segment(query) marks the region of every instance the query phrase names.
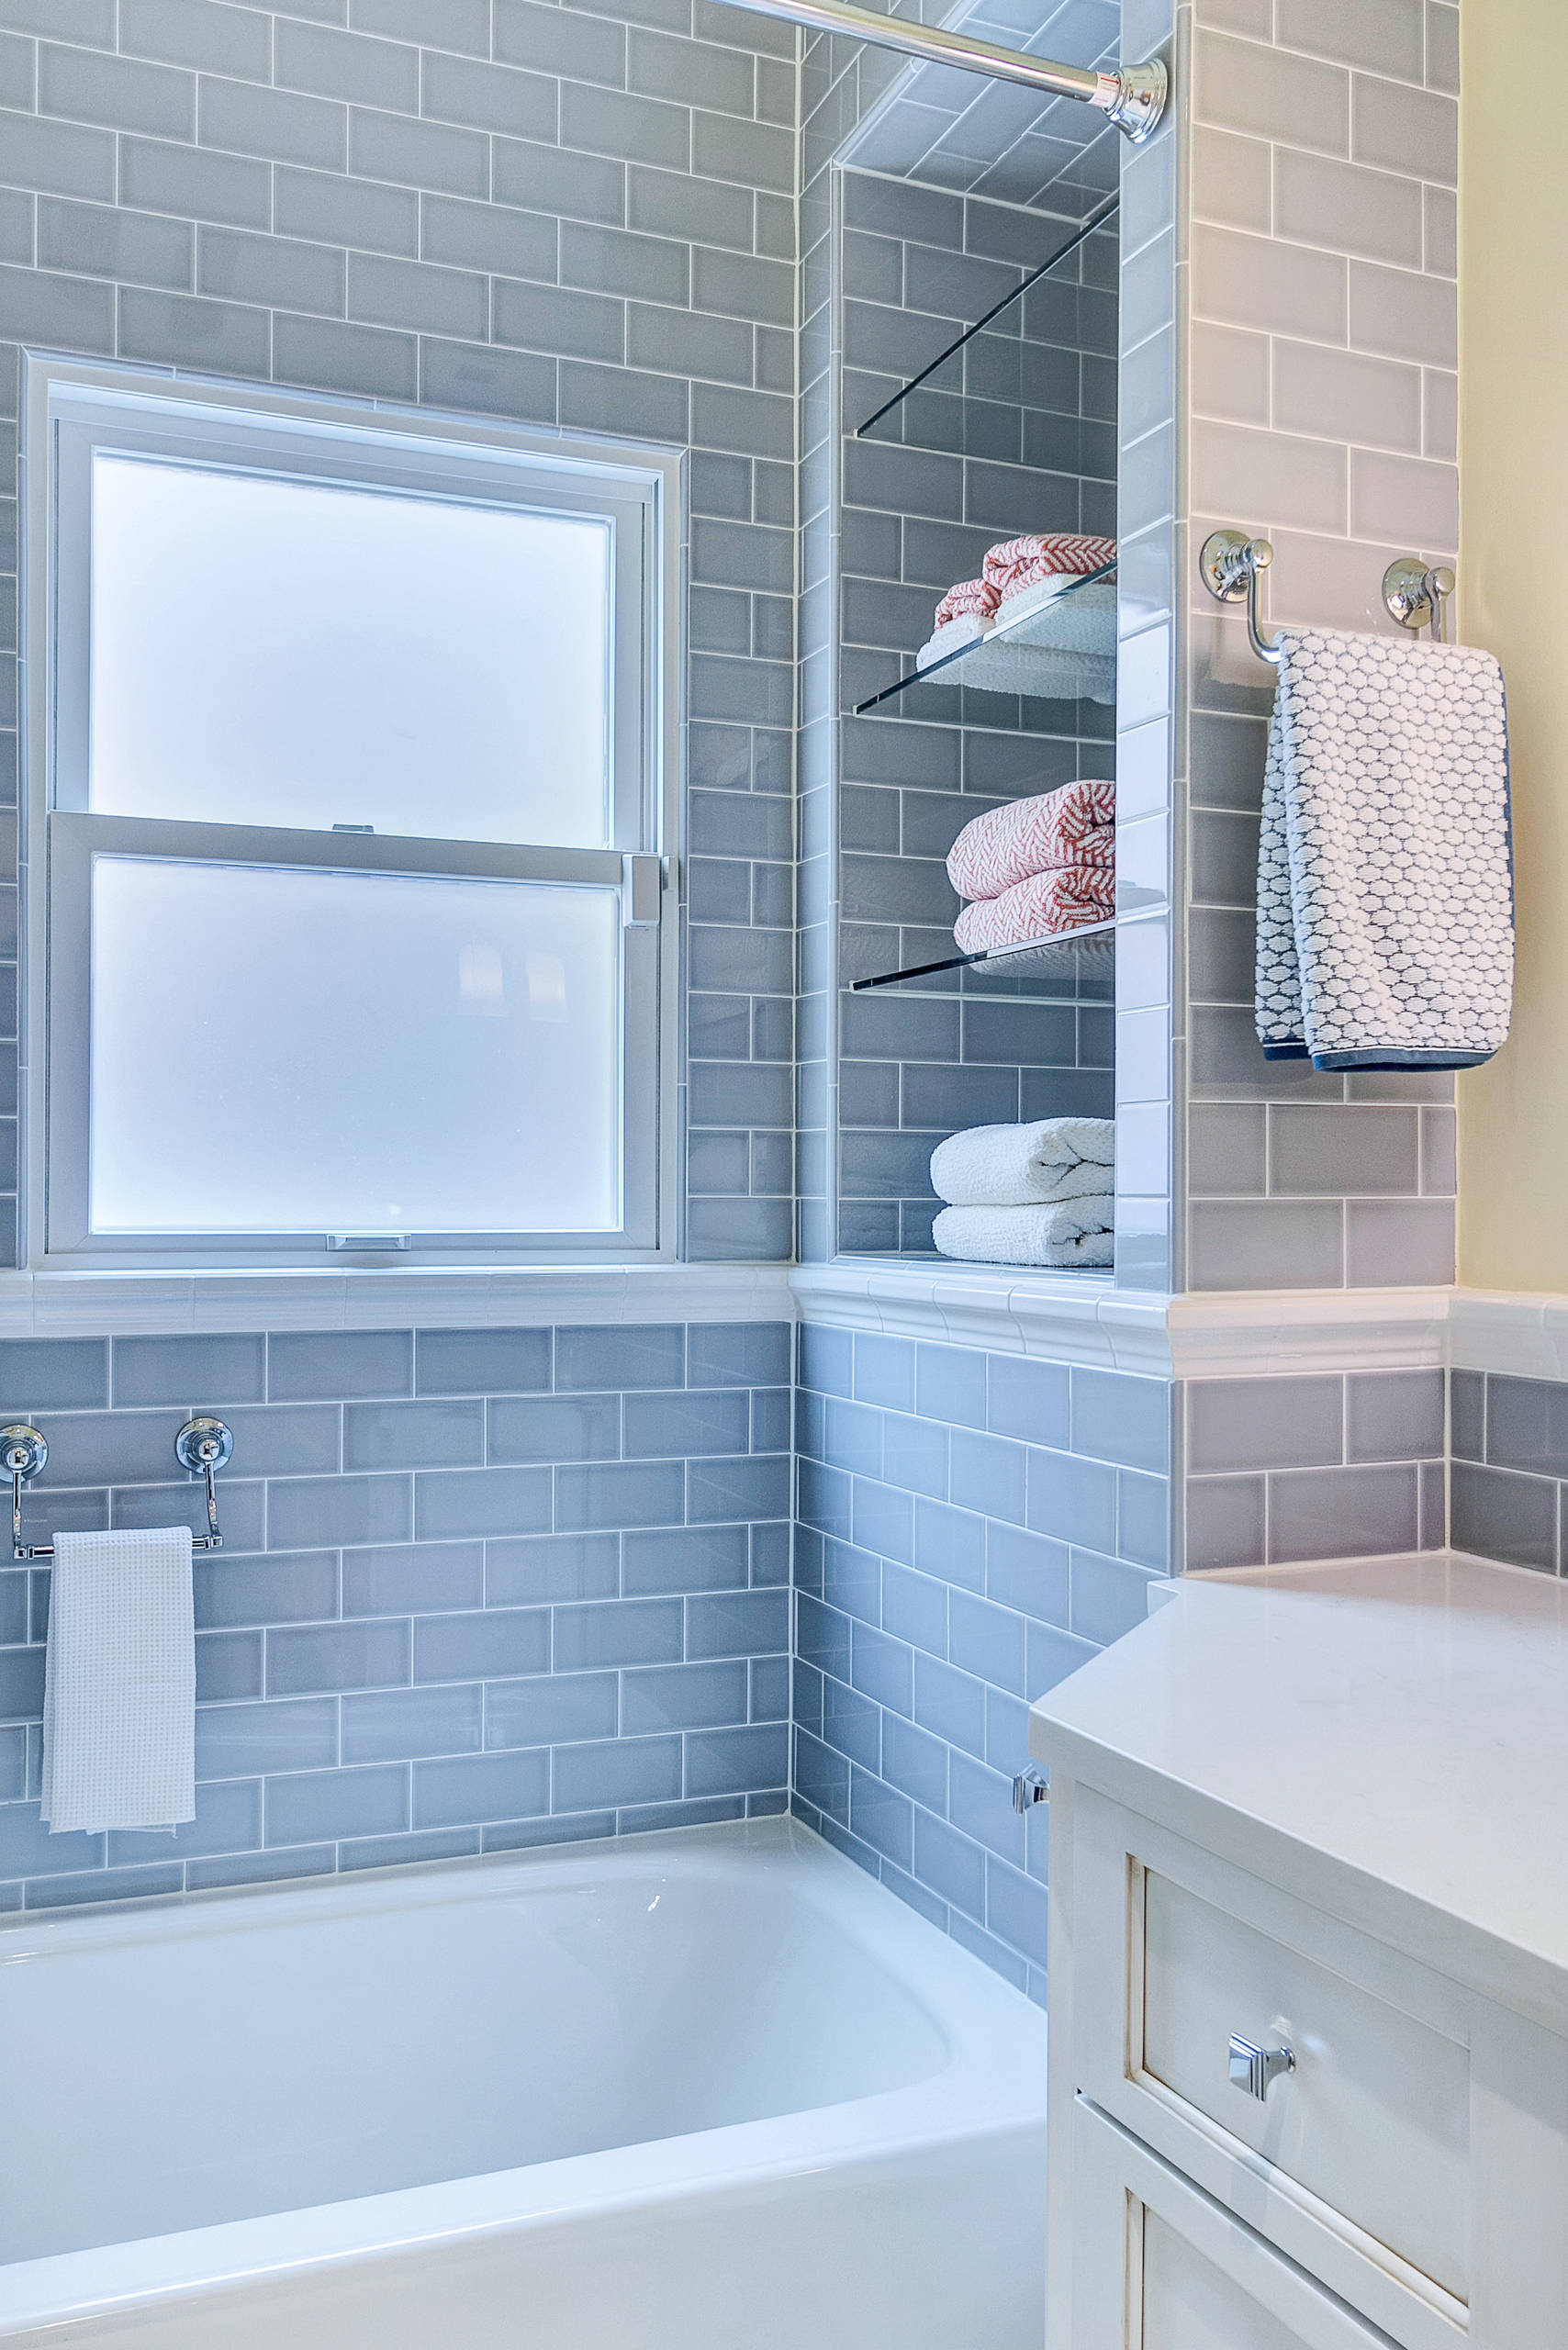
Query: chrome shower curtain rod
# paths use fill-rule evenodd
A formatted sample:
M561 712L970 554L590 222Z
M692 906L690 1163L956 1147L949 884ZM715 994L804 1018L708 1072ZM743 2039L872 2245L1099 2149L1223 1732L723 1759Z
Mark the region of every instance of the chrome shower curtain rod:
M732 0L732 4L810 28L857 39L928 62L941 63L1088 103L1102 111L1134 144L1143 143L1159 125L1168 102L1169 76L1159 58L1111 73L1057 63L967 35L884 16L841 0Z

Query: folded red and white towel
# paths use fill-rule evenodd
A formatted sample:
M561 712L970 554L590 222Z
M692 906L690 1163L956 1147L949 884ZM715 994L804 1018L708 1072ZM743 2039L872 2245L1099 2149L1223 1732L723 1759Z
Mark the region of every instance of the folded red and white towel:
M1116 542L1113 539L1065 533L1044 534L1031 533L1002 543L990 549L983 560L982 579L994 589L999 604L1047 577L1065 575L1081 576L1103 568L1116 560Z
M948 877L958 895L969 899L994 898L1025 878L1061 867L1114 867L1114 783L1100 778L1080 778L1052 791L1003 804L975 818L960 832L946 857Z
M955 942L960 953L979 953L1074 930L1113 918L1116 907L1114 868L1092 866L1062 867L1030 877L993 898L983 899L963 908L955 923Z
M933 625L934 632L958 618L970 616L988 621L994 615L1000 599L997 589L984 577L958 582L951 587L937 606Z

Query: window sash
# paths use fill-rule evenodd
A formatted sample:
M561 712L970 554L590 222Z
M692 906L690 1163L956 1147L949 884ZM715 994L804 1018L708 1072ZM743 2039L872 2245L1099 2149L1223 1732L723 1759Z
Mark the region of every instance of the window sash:
M658 1084L661 978L659 923L633 920L633 860L614 850L566 850L178 822L56 811L48 825L49 929L51 974L48 1009L49 1091L48 1259L129 1263L172 1256L191 1264L290 1258L328 1247L328 1232L97 1235L90 1230L89 1186L91 1121L91 882L94 856L106 853L211 865L594 885L618 890L622 911L622 1227L617 1231L413 1233L398 1263L451 1262L455 1258L594 1259L655 1249L658 1237ZM150 1050L179 1051L181 1039L151 1040Z
M498 457L458 444L409 445L383 431L381 441L319 424L158 399L73 394L55 403L53 435L55 562L51 620L53 677L50 806L60 810L86 811L90 764L92 466L97 450L181 465L343 484L386 494L609 519L615 527L611 604L611 845L625 851L648 850L657 844L655 720L658 706L655 632L649 624L648 590L656 515L655 485L649 480L607 478L550 459Z
M24 643L26 794L22 814L23 871L30 876L23 992L25 1262L36 1268L203 1270L297 1267L353 1270L356 1258L317 1257L309 1237L204 1234L92 1240L86 1236L90 866L95 845L135 845L165 856L173 833L190 834L190 854L264 865L281 857L325 867L543 879L565 878L577 858L596 858L595 879L620 864L622 913L624 1225L621 1234L420 1234L409 1252L374 1262L401 1268L644 1261L674 1257L678 1243L679 957L678 819L680 760L684 458L678 451L520 425L236 384L191 384L133 367L25 354ZM588 852L232 827L161 826L157 821L86 813L91 456L95 447L338 480L386 490L615 518L617 544L613 848Z

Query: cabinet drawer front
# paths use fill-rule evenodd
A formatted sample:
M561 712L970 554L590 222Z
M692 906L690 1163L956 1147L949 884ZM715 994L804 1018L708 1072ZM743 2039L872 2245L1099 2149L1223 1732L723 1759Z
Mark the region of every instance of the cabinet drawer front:
M1074 2132L1071 2350L1389 2350L1384 2338L1352 2316L1215 2204L1090 2109L1081 2108ZM1067 2350L1053 2334L1047 2350Z
M1142 2071L1456 2298L1468 2299L1470 2050L1423 2020L1262 1931L1151 1866L1143 1872ZM1231 2082L1228 2059L1232 2035L1263 2050L1289 2047L1295 2065L1271 2079L1262 2097Z

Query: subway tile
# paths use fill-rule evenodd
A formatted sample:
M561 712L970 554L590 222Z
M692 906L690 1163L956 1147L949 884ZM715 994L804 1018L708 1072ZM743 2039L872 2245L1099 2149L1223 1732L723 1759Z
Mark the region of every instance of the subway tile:
M202 145L276 162L342 170L347 154L347 125L342 106L242 81L203 76L200 84L198 106L199 140ZM398 174L371 173L371 176L394 177Z
M27 1410L88 1410L106 1404L108 1398L108 1343L102 1339L46 1339L0 1341L0 1408L10 1414Z
M266 1844L285 1846L346 1836L394 1832L409 1827L409 1774L403 1765L384 1764L346 1770L296 1774L267 1781L264 1792Z
M725 1386L772 1386L787 1382L790 1374L790 1326L783 1323L692 1325L688 1334L689 1374L693 1388Z
M561 1531L680 1524L685 1514L685 1477L681 1463L632 1463L564 1464L554 1471L554 1524ZM544 1472L526 1471L491 1471L484 1473L488 1477L535 1479ZM527 1530L527 1525L515 1523L510 1526L491 1525L489 1531Z
M202 151L175 144L126 138L120 140L119 201L149 211L188 216L196 219L264 229L271 226L271 172L268 164L236 156ZM71 188L62 193L96 193L93 189ZM4 170L3 139L0 139L0 170ZM102 192L112 198L113 185Z
M1444 1376L1440 1370L1354 1373L1347 1378L1347 1460L1352 1462L1442 1459L1445 1438Z
M618 1395L588 1395L495 1398L488 1404L488 1458L492 1464L617 1460L622 1452L622 1398Z
M273 1334L267 1340L267 1394L272 1401L331 1400L366 1396L397 1397L411 1393L412 1337L409 1332L365 1331L322 1334Z
M196 1695L198 1705L209 1702L258 1698L263 1695L263 1636L259 1630L198 1633L196 1641Z
M721 1525L663 1530L628 1530L623 1537L623 1594L628 1597L677 1594L706 1589L745 1588L750 1570L748 1531L745 1525Z
M312 1768L337 1761L338 1707L335 1696L198 1707L196 1718L196 1774L198 1780L221 1780Z
M749 1440L750 1421L749 1400L744 1391L691 1389L674 1393L634 1393L625 1397L625 1452L628 1459L662 1459L710 1454L745 1453Z
M117 1406L167 1404L196 1408L262 1400L264 1392L263 1341L260 1337L193 1337L117 1338L113 1343L113 1398Z
M350 113L349 168L355 175L462 196L483 198L489 194L489 150L487 137L481 131L356 107ZM319 157L298 156L279 160L320 161Z
M409 1679L409 1642L408 1623L397 1620L368 1620L344 1624L275 1628L267 1634L267 1695L291 1696L347 1689L404 1684Z
M948 1657L952 1664L995 1686L1023 1696L1025 1687L1025 1640L1024 1618L985 1599L955 1590L949 1601Z
M346 1404L343 1416L343 1463L348 1470L413 1469L440 1465L476 1465L485 1458L485 1415L481 1403L422 1401Z
M38 266L173 288L187 288L193 284L195 239L190 224L43 196L38 201ZM30 252L12 257L30 260Z
M544 1328L482 1330L420 1330L417 1335L417 1392L420 1394L503 1394L537 1393L551 1386L551 1332ZM612 1385L618 1382L574 1382L563 1383Z
M745 1723L748 1701L748 1675L745 1661L680 1664L626 1672L622 1678L622 1734L636 1735L678 1729L698 1729ZM733 1791L715 1787L691 1787L691 1794Z
M851 1767L850 1824L853 1833L882 1855L908 1873L913 1861L913 1807L908 1797L871 1774Z
M1069 1443L1070 1406L1069 1374L1064 1367L1011 1356L991 1355L988 1359L988 1425L993 1433L1020 1438L1034 1444L1065 1447Z
M264 375L270 349L265 314L252 308L126 286L119 294L118 347L121 356L227 371L232 375Z
M275 1624L295 1624L334 1617L338 1607L338 1561L334 1551L306 1552L286 1557L241 1557L226 1550L214 1559L197 1558L194 1562L196 1624L201 1629Z
M515 1752L462 1756L419 1762L413 1765L412 1824L417 1828L429 1829L518 1819L544 1814L550 1808L549 1758L542 1750Z
M558 1672L673 1662L681 1659L684 1641L684 1608L678 1597L557 1606L554 1619L554 1668Z
M561 1390L607 1390L632 1388L678 1388L685 1383L685 1332L682 1325L563 1327L556 1332L556 1387Z
M790 1642L789 1593L784 1588L768 1588L743 1594L694 1594L686 1602L686 1648L689 1658L697 1659L782 1652ZM559 1646L559 1619L557 1616L557 1642Z
M386 1691L344 1695L342 1717L342 1761L350 1764L476 1752L483 1743L482 1693L476 1685Z
M612 1531L564 1535L493 1539L485 1545L487 1595L492 1605L504 1606L615 1597L619 1593L621 1538Z
M1168 1382L1079 1366L1071 1372L1072 1450L1097 1459L1161 1472L1168 1467L1170 1399Z
M613 1737L618 1729L619 1683L614 1672L552 1673L495 1682L486 1693L484 1743L488 1750L543 1746Z
M1555 1574L1558 1564L1558 1485L1551 1480L1455 1459L1450 1471L1450 1539L1455 1550Z
M1560 1478L1568 1477L1568 1388L1560 1382L1493 1374L1485 1382L1485 1458L1492 1465ZM1463 1374L1454 1373L1456 1384Z
M409 1479L406 1476L385 1475L330 1478L274 1478L267 1490L267 1549L272 1550L313 1549L356 1544L374 1544L408 1539L409 1532ZM466 1527L450 1529L464 1532L475 1530ZM441 1533L441 1527L420 1530Z
M508 1468L421 1471L415 1479L415 1530L419 1540L550 1531L552 1521L551 1472L543 1468Z
M1269 1561L1397 1553L1418 1548L1418 1473L1414 1465L1291 1471L1269 1477Z
M119 15L119 47L124 53L253 80L267 80L271 66L270 28L264 17L248 8L206 5L206 0L122 0Z
M483 1680L543 1672L550 1666L551 1631L549 1613L543 1608L506 1609L493 1606L475 1611L419 1618L414 1624L413 1678L418 1683Z
M1253 1469L1338 1464L1344 1458L1344 1385L1340 1377L1286 1377L1238 1380L1199 1380L1187 1382L1185 1405L1189 1468L1197 1475Z
M418 375L418 344L412 336L377 328L277 313L273 324L274 379L321 389L410 399L415 396Z
M476 1829L435 1830L344 1841L338 1847L339 1873L440 1860L472 1857L481 1851L481 1830Z
M1032 1530L1109 1552L1114 1547L1115 1472L1107 1464L1079 1459L1070 1454L1031 1448L1028 1471L1027 1523Z
M342 1556L342 1611L345 1617L389 1616L480 1606L485 1598L485 1552L481 1542L406 1545L348 1550ZM275 1572L286 1572L297 1562L286 1561L274 1563Z
M1343 1213L1338 1202L1291 1201L1240 1203L1194 1201L1190 1210L1189 1276L1194 1289L1254 1289L1339 1287L1344 1280Z
M1266 1480L1260 1475L1188 1479L1185 1487L1186 1537L1185 1564L1189 1571L1261 1564L1266 1557Z
M317 1874L330 1874L334 1869L337 1849L330 1843L274 1852L238 1854L195 1860L186 1864L186 1889L196 1891L268 1884Z
M602 1806L635 1805L679 1797L682 1779L682 1740L674 1733L573 1745L557 1749L554 1757L554 1806L558 1810L578 1810Z
M1351 1286L1448 1285L1453 1281L1455 1267L1455 1218L1452 1200L1351 1200L1346 1207L1347 1273Z
M120 130L185 140L195 136L196 86L194 75L162 65L44 42L39 51L39 112Z

